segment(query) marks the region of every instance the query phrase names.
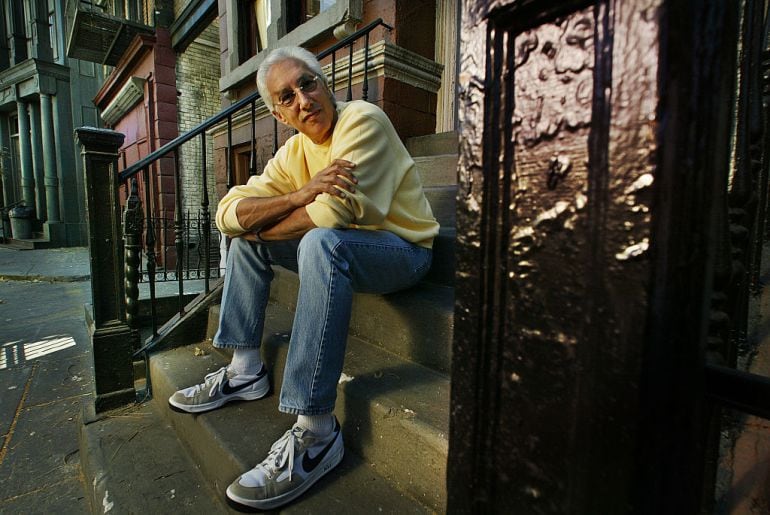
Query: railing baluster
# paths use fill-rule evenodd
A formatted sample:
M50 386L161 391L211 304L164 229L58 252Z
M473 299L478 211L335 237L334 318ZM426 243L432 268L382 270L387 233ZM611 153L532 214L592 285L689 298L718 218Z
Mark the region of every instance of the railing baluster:
M159 235L161 242L163 269L163 280L168 282L168 245L165 244L168 240L169 224L169 220L165 217L160 217L159 220L160 224Z
M184 254L183 235L184 231L183 222L183 217L181 203L181 179L180 168L179 149L174 149L174 179L175 201L174 223L175 231L176 265L176 273L178 284L178 292L179 312L180 316L184 314L184 289L183 284L184 280L182 271Z
M273 146L272 155L274 156L277 152L279 147L278 144L278 124L277 119L273 118Z
M183 245L186 250L185 254L185 258L183 270L184 275L186 279L191 279L190 266L190 262L191 252L189 252L190 246L191 234L191 230L190 211L187 209L186 214L183 219L184 221L184 238Z
M352 101L352 78L353 56L353 43L351 42L349 46L348 75L348 85L347 90L346 101Z
M201 154L202 168L203 199L201 204L202 208L203 226L204 254L204 289L205 293L209 293L210 289L210 225L209 202L207 178L206 154L206 146L205 131L201 133L201 146L202 150Z
M123 222L124 228L125 264L125 277L126 321L132 332L133 351L139 347L138 319L139 309L139 291L138 287L141 256L141 238L143 227L143 215L141 203L138 194L138 184L135 176L130 182L130 192L127 196Z
M156 307L155 277L156 271L156 258L155 247L156 243L155 234L155 225L153 221L151 197L152 182L150 176L149 165L143 169L145 204L147 213L146 216L146 235L145 240L147 268L150 298L151 322L153 338L158 335L157 331L158 325Z
M228 191L235 183L234 176L233 164L232 139L232 116L228 116L227 119L227 186Z
M365 37L364 56L364 65L363 86L363 90L362 97L364 101L368 101L368 67L369 45L369 33L366 33Z
M256 175L256 130L255 126L256 122L256 99L251 104L251 152L250 157L249 172L251 176Z
M332 59L331 80L331 90L333 96L335 91L336 75L336 52L332 52Z

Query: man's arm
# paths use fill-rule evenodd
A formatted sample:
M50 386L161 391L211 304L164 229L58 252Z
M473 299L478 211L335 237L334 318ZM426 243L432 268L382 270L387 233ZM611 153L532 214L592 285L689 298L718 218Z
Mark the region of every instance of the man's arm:
M346 160L336 159L326 168L314 176L310 181L297 191L273 197L247 197L240 200L236 207L236 214L239 224L248 231L259 231L261 237L266 240L296 239L315 226L304 207L313 201L321 193L328 193L345 199L346 192L354 193L356 180L351 171L356 165Z
M287 216L275 223L262 228L261 230L257 231L259 239L266 241L277 241L295 239L301 238L307 231L317 227L311 220L304 206L294 210ZM255 231L250 233L244 233L242 237L251 240L257 240Z

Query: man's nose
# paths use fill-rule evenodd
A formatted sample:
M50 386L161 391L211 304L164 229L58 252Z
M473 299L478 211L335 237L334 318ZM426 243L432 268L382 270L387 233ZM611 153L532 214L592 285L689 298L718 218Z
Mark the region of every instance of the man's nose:
M312 100L307 93L297 89L296 95L297 93L297 98L301 109L305 109L309 108L312 104Z

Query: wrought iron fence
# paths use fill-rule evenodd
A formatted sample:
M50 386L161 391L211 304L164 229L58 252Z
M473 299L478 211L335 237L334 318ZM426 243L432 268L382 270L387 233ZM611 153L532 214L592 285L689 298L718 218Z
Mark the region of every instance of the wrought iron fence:
M182 260L181 277L185 280L205 279L207 269L211 278L220 278L225 273L221 263L221 252L222 236L220 232L209 223L208 234L203 234L206 230L205 213L201 210L194 212L187 210L183 216L182 246L185 250ZM179 279L176 263L176 248L165 245L161 245L156 251L159 264L155 268L152 280L156 282L173 282ZM172 241L175 234L175 222L173 218L151 217L154 233L154 242ZM138 277L139 283L149 283L151 279L146 258L141 260ZM206 266L208 252L208 267Z

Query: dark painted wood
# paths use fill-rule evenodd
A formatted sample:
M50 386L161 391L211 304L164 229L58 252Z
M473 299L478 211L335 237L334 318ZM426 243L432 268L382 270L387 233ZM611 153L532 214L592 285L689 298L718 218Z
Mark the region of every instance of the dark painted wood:
M763 133L759 77L764 28L764 2L675 1L617 2L488 1L464 2L460 77L460 147L455 330L448 486L450 512L570 513L695 513L710 510L720 415L705 393L706 355L732 365L746 332L752 270L758 270L767 188L761 148Z

